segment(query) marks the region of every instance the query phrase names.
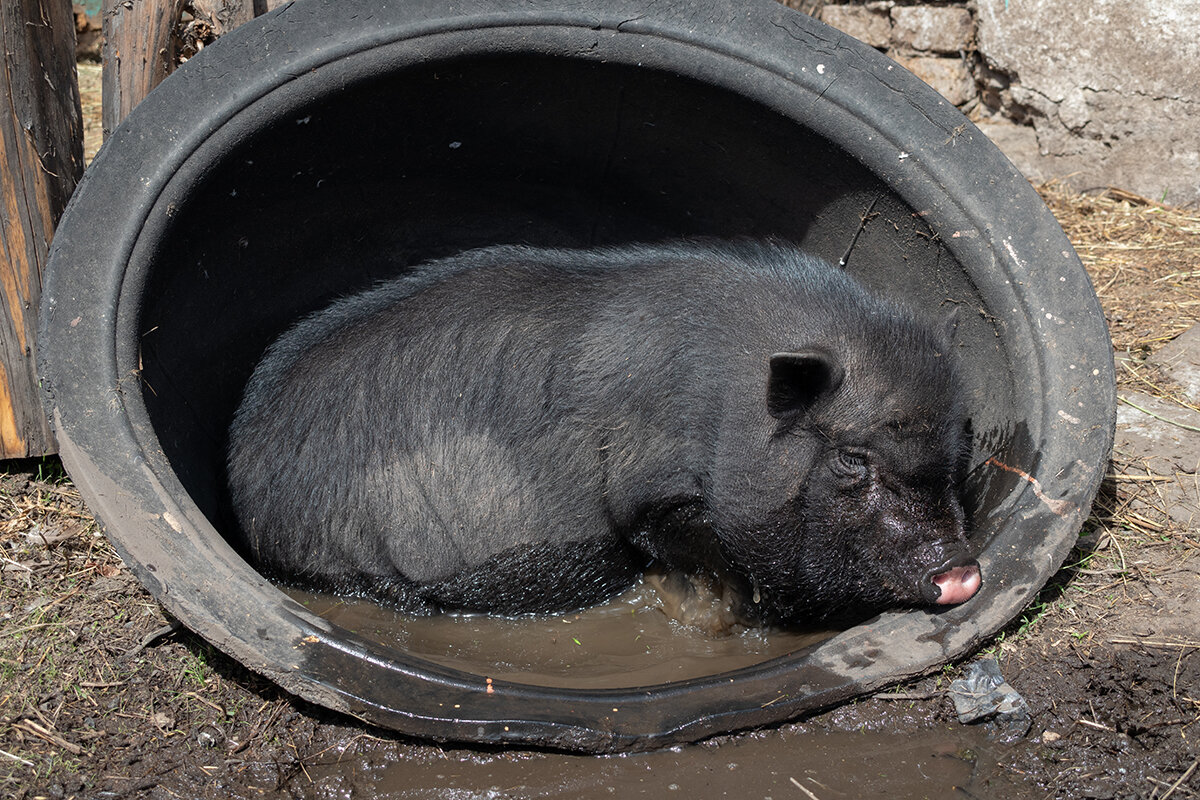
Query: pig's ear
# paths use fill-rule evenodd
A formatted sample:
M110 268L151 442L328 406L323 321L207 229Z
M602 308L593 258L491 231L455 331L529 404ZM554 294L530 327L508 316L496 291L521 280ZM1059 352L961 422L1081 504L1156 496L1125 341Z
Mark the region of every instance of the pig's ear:
M840 385L844 376L843 367L829 353L815 349L776 353L770 356L767 398L768 412L775 417L782 417L804 409L819 397L834 392Z

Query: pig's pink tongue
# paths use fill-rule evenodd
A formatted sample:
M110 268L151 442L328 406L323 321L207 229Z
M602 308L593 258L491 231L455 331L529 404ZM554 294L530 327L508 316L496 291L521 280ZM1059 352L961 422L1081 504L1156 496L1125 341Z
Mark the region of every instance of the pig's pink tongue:
M956 604L964 602L973 596L979 588L981 583L979 567L972 565L953 568L937 575L932 578L933 583L939 587L940 594L936 601L939 604Z

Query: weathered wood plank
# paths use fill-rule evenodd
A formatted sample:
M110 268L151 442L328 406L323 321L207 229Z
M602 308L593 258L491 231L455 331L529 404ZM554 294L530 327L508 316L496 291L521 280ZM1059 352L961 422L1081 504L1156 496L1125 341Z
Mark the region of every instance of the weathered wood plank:
M40 296L41 275L46 261L53 230L83 171L82 124L75 65L75 31L71 0L1 0L0 5L0 59L0 182L0 368L0 458L41 456L55 451L55 444L43 410L36 371L36 314Z
M106 137L142 99L178 65L181 55L186 56L241 24L274 7L268 0L104 0L103 23L105 42L103 50L103 129ZM181 22L185 9L192 20L185 27Z
M104 30L102 100L103 127L106 137L145 96L172 71L177 60L175 31L185 0L105 0L102 26Z

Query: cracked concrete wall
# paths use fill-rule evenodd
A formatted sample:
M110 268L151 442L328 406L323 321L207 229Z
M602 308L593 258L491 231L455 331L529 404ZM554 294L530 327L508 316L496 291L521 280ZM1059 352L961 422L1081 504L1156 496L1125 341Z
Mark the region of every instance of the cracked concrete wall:
M1085 189L1112 185L1176 205L1200 203L1200 0L1087 0L976 0L977 46L983 62L978 76L983 84L985 102L1007 115L1033 122L1039 152L1029 165L1045 178L1063 176L1076 188Z

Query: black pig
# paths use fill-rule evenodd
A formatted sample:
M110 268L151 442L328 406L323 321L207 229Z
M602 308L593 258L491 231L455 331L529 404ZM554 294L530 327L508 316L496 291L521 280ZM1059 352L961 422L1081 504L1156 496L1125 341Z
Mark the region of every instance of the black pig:
M843 272L788 246L744 240L565 250L494 246L432 263L305 318L270 347L250 380L229 432L228 475L232 505L253 559L272 574L322 589L367 594L415 611L466 609L509 614L560 610L592 604L628 586L651 559L671 569L714 574L743 588L764 620L809 623L850 619L892 606L962 602L978 589L981 574L968 553L959 488L966 444L962 395L946 331L870 294Z

